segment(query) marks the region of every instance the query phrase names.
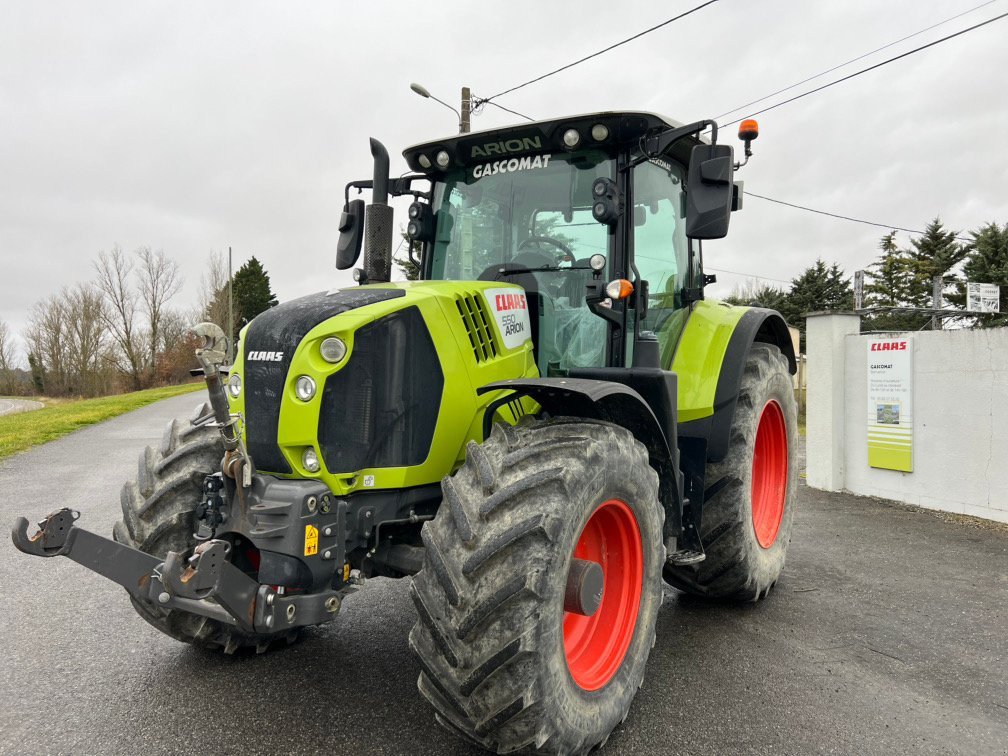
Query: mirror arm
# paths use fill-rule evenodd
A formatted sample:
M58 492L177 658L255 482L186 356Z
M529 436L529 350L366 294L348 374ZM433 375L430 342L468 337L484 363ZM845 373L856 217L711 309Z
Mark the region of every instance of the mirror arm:
M661 155L675 142L684 137L699 133L710 126L711 130L711 144L717 144L717 138L718 126L716 122L710 119L705 119L686 125L668 130L647 138L644 144L644 154L630 163L627 167L631 168L651 158Z

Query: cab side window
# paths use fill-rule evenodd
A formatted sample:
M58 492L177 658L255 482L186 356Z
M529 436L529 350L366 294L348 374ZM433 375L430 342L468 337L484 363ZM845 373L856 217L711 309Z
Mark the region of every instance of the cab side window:
M664 350L665 342L675 340L676 313L683 308L684 292L688 279L688 247L686 239L683 194L683 171L678 165L658 159L646 161L635 167L633 177L634 259L641 278L649 282L648 312L645 319L641 321L641 330L651 330L657 333Z

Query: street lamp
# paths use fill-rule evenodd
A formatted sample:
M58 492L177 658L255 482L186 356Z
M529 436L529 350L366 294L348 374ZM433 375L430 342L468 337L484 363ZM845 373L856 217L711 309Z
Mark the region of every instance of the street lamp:
M431 99L441 104L454 112L458 119L460 133L469 130L464 126L462 116L457 109L440 99L434 96L424 87L414 82L410 84L411 90L422 97Z

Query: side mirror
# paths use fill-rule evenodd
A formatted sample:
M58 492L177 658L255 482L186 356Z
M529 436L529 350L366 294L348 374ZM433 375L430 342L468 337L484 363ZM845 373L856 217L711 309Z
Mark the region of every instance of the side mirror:
M341 217L339 227L340 235L337 248L336 267L340 270L350 269L357 261L361 253L364 227L365 203L363 199L356 199L349 202L345 207Z
M734 163L733 148L729 145L710 145L702 144L694 147L691 154L687 183L686 235L693 239L717 239L727 236L733 200L733 181Z

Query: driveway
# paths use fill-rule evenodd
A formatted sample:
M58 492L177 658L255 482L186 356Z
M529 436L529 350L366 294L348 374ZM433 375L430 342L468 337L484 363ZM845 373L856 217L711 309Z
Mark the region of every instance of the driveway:
M807 754L1006 753L1008 738L1008 528L955 521L881 501L812 490L803 485L787 567L773 594L759 605L735 606L694 600L668 587L645 682L624 725L610 739L604 754ZM0 612L0 753L173 754L183 752L232 753L465 754L471 751L441 729L414 687L419 670L406 642L413 615L405 581L374 580L345 602L341 617L295 646L268 655L227 657L197 651L161 635L136 616L124 591L65 559L43 560L22 555L8 542L0 543L0 578L6 611ZM158 440L164 423L175 414L188 416L197 398L188 395L160 402L0 462L0 519L6 526L18 513L36 518L66 503L82 511L81 526L107 534L119 513L119 485L135 472L139 449Z

